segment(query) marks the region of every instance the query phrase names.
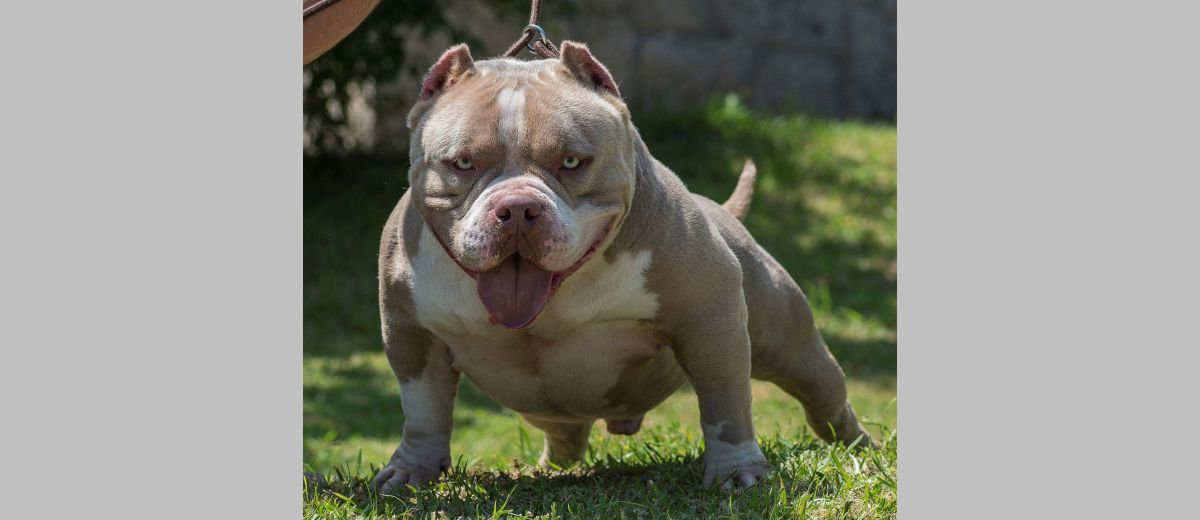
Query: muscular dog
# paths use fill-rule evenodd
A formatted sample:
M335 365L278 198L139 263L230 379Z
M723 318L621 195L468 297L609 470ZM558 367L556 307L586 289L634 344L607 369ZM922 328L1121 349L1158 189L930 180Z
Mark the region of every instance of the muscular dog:
M803 403L809 424L823 440L870 443L847 400L843 373L817 331L806 298L787 272L756 243L739 221L749 204L754 172L750 164L725 206L689 192L677 176L650 155L608 70L581 44L563 41L560 58L529 61L499 58L474 62L465 44L449 48L425 76L420 99L410 111L410 188L399 201L383 229L379 259L380 307L387 357L401 385L404 420L402 443L372 483L383 491L434 480L449 466L452 409L461 372L494 399L546 433L541 463L569 464L582 458L593 422L603 418L610 433L633 434L645 414L688 380L698 396L705 445L703 482L751 486L771 469L757 444L751 419L750 377L773 382Z

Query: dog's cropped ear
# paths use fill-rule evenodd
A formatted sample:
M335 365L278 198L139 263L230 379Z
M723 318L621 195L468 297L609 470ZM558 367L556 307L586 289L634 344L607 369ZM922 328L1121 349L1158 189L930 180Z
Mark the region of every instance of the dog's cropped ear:
M445 91L460 79L468 72L473 69L474 63L467 44L459 44L448 48L426 74L423 80L421 94L421 100L430 99Z
M562 41L560 49L560 60L574 77L588 86L599 90L608 92L620 99L620 93L616 84L606 67L597 60L590 52L586 44L569 41Z

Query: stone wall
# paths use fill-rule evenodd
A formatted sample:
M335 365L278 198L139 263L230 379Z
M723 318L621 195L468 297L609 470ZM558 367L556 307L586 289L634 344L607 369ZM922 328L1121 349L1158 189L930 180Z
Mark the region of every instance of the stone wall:
M587 43L594 54L609 67L632 110L678 110L700 103L713 96L731 92L740 95L748 106L776 113L801 112L828 117L893 120L896 113L896 0L615 0L573 1L567 10L551 5L562 0L546 0L541 24L554 42L568 39ZM502 15L480 0L455 0L450 10L453 22L483 42L483 48L471 48L476 59L498 55L518 37L527 17L509 12ZM412 75L377 89L374 144L378 151L401 151L406 149L404 119L419 79ZM413 38L409 61L423 70L452 42L442 37Z

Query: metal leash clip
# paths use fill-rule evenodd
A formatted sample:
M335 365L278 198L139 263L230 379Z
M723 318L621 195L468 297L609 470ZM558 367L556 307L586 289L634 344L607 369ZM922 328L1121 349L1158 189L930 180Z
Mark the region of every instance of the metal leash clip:
M535 24L529 24L522 29L523 32L527 32L531 30L537 34L526 43L526 47L531 53L538 54L537 50L532 46L536 42L540 42L548 48L553 50L553 46L549 41L543 28Z
M521 31L521 36L500 56L509 57L515 57L519 54L523 45L532 54L541 58L557 58L559 51L547 37L545 30L540 26L536 24L540 10L541 0L532 0L529 22Z

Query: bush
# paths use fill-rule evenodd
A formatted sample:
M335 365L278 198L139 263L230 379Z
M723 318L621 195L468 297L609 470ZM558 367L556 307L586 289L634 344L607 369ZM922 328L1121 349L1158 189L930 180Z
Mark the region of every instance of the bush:
M464 41L477 47L478 43L464 28L454 27L445 14L454 3L422 0L387 0L381 2L356 30L328 52L304 68L304 129L307 140L305 150L306 155L339 154L354 151L357 145L349 137L347 130L347 108L353 92L368 90L375 85L395 80L401 73L420 74L419 68L427 64L408 64L404 43L411 38L423 38L435 33L444 33L455 41ZM528 3L522 0L500 0L490 2L502 13L527 14Z

